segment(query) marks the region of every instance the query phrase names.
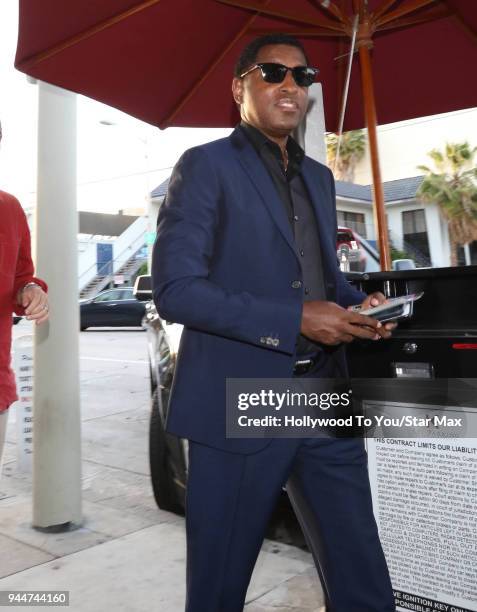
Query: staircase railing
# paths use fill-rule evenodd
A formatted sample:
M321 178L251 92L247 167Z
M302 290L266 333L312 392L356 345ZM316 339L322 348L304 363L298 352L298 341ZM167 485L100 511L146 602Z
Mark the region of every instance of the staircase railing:
M138 256L144 245L131 255L125 263L123 258L124 252L119 255L114 260L107 262L99 268L98 273L89 283L84 286L80 293L80 298L87 298L92 297L92 294L97 294L109 284L120 271L133 261L131 260L138 259L136 270L148 259L145 257L140 258ZM114 263L123 260L121 267L114 270ZM111 272L111 266L113 271ZM134 273L135 270L131 272Z
M140 231L126 247L110 261L106 262L98 268L98 262L96 261L79 275L79 285L80 293L95 277L109 275L108 268L112 266L112 273L113 275L125 262L130 260L145 244L145 237L144 228L142 226ZM131 254L129 257L125 257L128 253L129 250ZM95 269L96 271L92 274Z

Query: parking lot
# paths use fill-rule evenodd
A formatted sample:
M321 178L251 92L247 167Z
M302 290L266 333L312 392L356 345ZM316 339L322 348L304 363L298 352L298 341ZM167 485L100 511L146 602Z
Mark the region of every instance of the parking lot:
M56 534L40 533L31 528L31 475L17 471L14 413L10 415L3 472L0 482L0 544L3 553L0 565L0 589L61 589L70 591L70 610L94 612L114 607L117 611L141 612L153 609L163 612L180 612L184 605L185 567L184 518L157 509L149 481L148 449L149 381L145 332L137 328L111 330L94 328L80 333L82 452L83 525L74 531ZM302 612L321 610L322 598L311 556L299 549L267 540L261 552L247 597L246 612ZM29 323L22 322L14 328L14 337L30 333Z

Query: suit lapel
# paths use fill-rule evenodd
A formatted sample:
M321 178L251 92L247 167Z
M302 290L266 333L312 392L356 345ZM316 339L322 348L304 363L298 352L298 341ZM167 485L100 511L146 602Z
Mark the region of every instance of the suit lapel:
M268 210L279 230L297 257L294 238L290 224L286 214L285 208L278 195L277 190L269 173L252 145L240 130L236 129L231 136L232 141L239 149L237 157L240 163L257 190L262 202Z

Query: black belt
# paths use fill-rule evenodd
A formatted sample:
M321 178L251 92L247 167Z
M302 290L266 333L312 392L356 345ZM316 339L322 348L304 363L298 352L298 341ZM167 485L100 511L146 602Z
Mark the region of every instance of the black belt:
M297 356L297 359L294 365L293 374L294 376L298 376L303 375L307 373L313 369L313 368L322 357L322 353L320 352L311 356L305 356L301 358Z

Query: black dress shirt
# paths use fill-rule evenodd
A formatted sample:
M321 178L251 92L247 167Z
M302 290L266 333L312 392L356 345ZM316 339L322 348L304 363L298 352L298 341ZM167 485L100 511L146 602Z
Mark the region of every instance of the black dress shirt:
M304 301L319 300L327 300L322 261L322 255L316 218L308 191L301 175L301 166L304 156L304 151L293 138L288 137L286 146L288 157L288 164L285 170L282 153L279 146L254 127L242 120L240 127L254 147L270 175L278 192L279 197L285 208L295 239L296 252L301 264L304 295ZM300 334L297 343L297 356L303 356L318 352L322 347Z

